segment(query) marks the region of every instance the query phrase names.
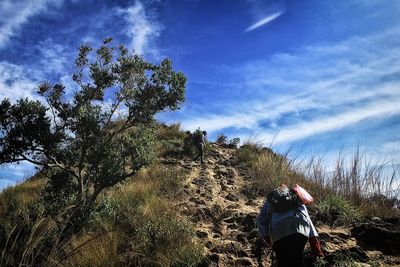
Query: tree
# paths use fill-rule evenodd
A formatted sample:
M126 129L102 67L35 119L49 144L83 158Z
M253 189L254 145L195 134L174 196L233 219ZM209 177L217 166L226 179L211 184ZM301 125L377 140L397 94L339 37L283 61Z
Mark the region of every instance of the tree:
M106 39L96 51L88 45L81 45L76 62L76 69L72 77L78 88L72 96L67 97L64 85L57 83L44 82L38 86L38 93L46 103L25 99L21 99L13 104L7 98L0 103L0 163L9 163L27 161L36 165L50 177L49 187L56 191L72 192L78 206L83 207L94 203L99 193L133 175L143 167L150 163L153 157L151 151L153 140L148 128L154 120L155 114L166 109L176 110L184 100L186 78L182 73L173 71L171 60L165 59L159 64L147 63L143 58L129 51L122 45L118 48L111 47L111 39ZM52 191L55 197L63 195Z

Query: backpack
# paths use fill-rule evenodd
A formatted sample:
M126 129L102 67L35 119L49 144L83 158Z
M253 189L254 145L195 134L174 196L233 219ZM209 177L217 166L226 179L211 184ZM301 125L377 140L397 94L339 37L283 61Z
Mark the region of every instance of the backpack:
M301 203L298 197L294 191L293 190L289 190L286 186L282 186L280 187L275 189L270 193L269 194L267 198L267 201L271 208L272 212L283 212L296 209Z

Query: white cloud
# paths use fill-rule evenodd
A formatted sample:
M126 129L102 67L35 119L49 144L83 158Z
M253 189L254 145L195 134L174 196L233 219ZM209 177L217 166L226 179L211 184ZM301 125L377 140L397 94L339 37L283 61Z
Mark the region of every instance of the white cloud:
M67 67L70 63L67 57L72 55L67 54L67 48L60 44L55 43L50 37L44 41L42 41L37 45L41 55L40 58L40 62L42 67L42 71L47 73L51 73L64 74Z
M35 93L40 77L40 74L32 70L24 68L24 67L6 62L2 61L4 62L0 62L0 99L8 98L15 102L18 99L23 98L38 99L38 97ZM37 77L37 79L30 78L32 77Z
M61 4L64 0L31 0L27 1L19 0L2 0L0 3L0 48L4 47L12 36L13 36L19 31L23 24L26 24L32 16L39 14L41 12L46 11L49 7L53 5L57 5Z
M323 117L308 121L302 121L299 123L282 128L278 133L272 133L268 131L265 131L259 134L262 141L269 142L273 141L278 144L294 141L318 134L340 129L360 122L364 120L379 118L384 117L389 117L400 113L400 96L392 99L384 101L378 101L360 108L355 108L345 112L336 115Z
M283 11L279 11L269 15L258 21L252 25L248 27L245 31L246 32L248 32L256 29L274 20L283 14Z
M158 56L158 52L157 48L153 45L154 39L160 35L161 29L161 25L157 21L154 15L152 15L146 10L144 5L140 1L136 1L134 5L127 8L126 9L118 8L117 12L124 15L124 19L129 23L127 31L127 35L132 39L130 46L130 48L135 50L136 53L144 55L151 55Z
M0 181L0 191L9 186L13 186L25 179L32 176L36 171L34 165L30 163L26 162L22 162L19 164L4 164L0 165L0 174L1 172Z
M212 114L203 116L199 118L184 120L182 124L187 129L193 130L199 127L206 129L211 132L216 131L220 131L226 128L247 129L250 131L258 131L260 128L259 123L263 120L269 120L274 128L280 129L277 120L289 113L297 113L301 118L301 113L310 110L317 110L329 113L333 116L338 116L334 112L335 109L340 109L347 105L353 105L371 99L378 99L387 98L396 99L400 94L400 88L396 83L374 87L356 94L351 89L338 91L334 88L327 90L323 90L307 92L291 95L280 95L272 97L270 100L264 102L260 101L252 102L237 103L229 105L229 110L235 110L235 112L220 115ZM299 140L304 137L298 135ZM357 111L357 108L351 110Z

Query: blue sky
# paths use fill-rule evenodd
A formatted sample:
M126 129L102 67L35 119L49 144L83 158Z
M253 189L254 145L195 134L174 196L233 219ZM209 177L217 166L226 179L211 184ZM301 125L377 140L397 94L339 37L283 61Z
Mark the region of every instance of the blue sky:
M328 162L340 151L353 151L357 144L366 148L374 159L399 163L400 141L400 32L400 1L382 0L377 1L358 0L321 1L317 0L269 1L241 0L234 1L168 0L151 1L1 0L0 5L0 97L15 100L21 97L36 99L35 88L41 80L61 81L72 89L71 73L79 45L86 42L96 46L106 37L113 37L115 44L123 43L149 60L157 62L166 57L171 58L176 69L185 73L188 78L186 103L179 112L162 114L158 117L165 122L180 122L185 129L193 130L199 127L208 131L211 140L221 133L244 140L257 140L278 150L297 149L306 157L314 153L324 153ZM35 171L28 164L0 168L0 188L30 175Z

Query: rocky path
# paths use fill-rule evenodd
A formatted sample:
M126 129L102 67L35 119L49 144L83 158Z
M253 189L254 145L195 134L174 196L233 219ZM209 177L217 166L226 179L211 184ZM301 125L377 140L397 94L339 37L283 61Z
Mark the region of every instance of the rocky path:
M207 154L206 164L202 166L194 163L187 163L191 168L191 172L186 182L185 189L186 200L180 206L183 215L192 221L196 229L197 236L204 242L208 257L211 266L258 266L260 261L255 244L257 237L257 231L255 226L255 222L259 209L262 204L262 200L249 202L247 198L239 192L241 192L245 182L239 172L232 164L233 162L234 150L220 147L215 144L211 144Z
M233 149L223 148L216 144L210 144L207 153L205 162L203 166L188 159L180 160L179 165L190 172L185 178L184 191L181 198L177 199L180 213L185 219L189 219L195 228L197 236L203 244L208 261L207 266L271 266L270 258L258 238L256 219L264 200L263 198L249 199L242 192L248 181L245 170L240 171L235 164ZM327 266L341 266L336 264L338 256L346 255L360 264L356 266L400 266L399 246L400 242L400 232L389 230L373 223L351 228L333 228L326 226L317 227L323 249L326 255L326 260L330 262ZM398 226L399 221L391 225ZM382 250L386 247L389 252Z

